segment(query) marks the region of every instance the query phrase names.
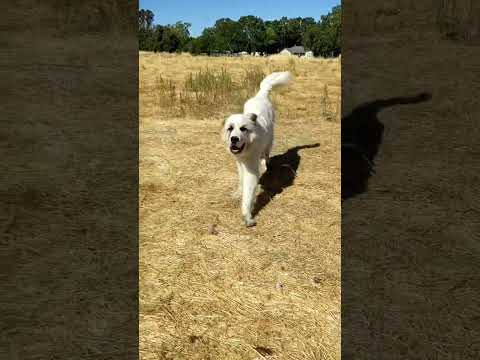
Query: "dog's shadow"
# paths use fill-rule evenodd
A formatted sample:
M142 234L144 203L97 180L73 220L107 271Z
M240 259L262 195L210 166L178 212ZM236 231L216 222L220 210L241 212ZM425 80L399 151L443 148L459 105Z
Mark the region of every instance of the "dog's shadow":
M431 99L431 95L427 93L422 93L415 96L407 97L397 97L377 100L363 104L354 109L351 113L342 118L341 123L341 195L342 201L363 193L367 191L369 178L375 173L374 165L375 166L374 160L383 141L384 125L378 120L378 114L382 109L393 106L400 105L416 104L427 101Z
M301 158L298 152L302 149L319 147L321 145L318 143L308 145L298 146L291 148L284 153L271 157L267 165L267 169L261 177L259 181L262 190L257 197L252 216L257 215L276 195L281 193L286 188L292 185L296 176L296 173L300 163Z

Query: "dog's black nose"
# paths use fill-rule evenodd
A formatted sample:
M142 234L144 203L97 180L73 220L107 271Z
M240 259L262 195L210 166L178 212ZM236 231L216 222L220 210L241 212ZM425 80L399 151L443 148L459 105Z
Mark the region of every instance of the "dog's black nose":
M231 142L234 144L238 142L239 140L239 138L235 136L232 136L231 138Z

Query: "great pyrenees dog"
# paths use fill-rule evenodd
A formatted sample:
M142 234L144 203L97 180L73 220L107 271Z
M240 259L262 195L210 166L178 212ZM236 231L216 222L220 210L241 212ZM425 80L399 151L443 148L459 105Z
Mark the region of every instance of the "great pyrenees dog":
M230 115L225 122L223 129L223 139L229 152L236 158L239 180L238 190L234 193L234 197L241 198L241 210L247 227L255 226L256 222L252 216L253 206L260 175L260 166L266 169L273 143L274 134L275 114L274 108L269 98L270 91L277 85L286 85L291 79L291 74L287 72L274 72L266 77L261 83L258 93L244 104L243 113Z

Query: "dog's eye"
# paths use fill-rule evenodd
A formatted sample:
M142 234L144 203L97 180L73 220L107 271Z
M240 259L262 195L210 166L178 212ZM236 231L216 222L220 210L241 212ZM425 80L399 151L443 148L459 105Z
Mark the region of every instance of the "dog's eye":
M231 132L233 129L233 127L229 126L231 127L228 127L227 131Z
M241 127L240 130L242 132L246 132L248 129L245 127Z

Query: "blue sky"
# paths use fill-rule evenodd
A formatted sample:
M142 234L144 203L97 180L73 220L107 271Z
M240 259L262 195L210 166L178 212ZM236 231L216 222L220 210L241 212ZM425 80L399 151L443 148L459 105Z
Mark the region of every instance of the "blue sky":
M244 15L254 15L260 17L264 20L280 19L283 15L289 18L294 17L312 17L318 20L320 16L328 13L332 7L340 4L340 0L232 0L228 1L214 0L139 0L139 4L140 8L151 10L155 15L154 23L163 25L172 24L178 21L184 21L192 24L190 31L192 36L196 36L200 35L204 28L213 26L217 19L228 17L235 20Z

